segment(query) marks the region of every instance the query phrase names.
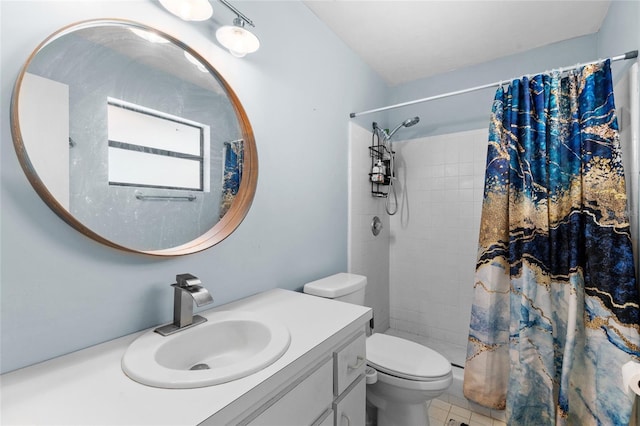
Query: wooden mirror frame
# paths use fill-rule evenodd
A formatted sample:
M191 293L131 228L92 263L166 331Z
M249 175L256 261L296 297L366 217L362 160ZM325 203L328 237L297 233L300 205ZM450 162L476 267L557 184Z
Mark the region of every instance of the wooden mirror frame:
M49 36L35 48L19 72L13 91L10 109L12 138L19 162L30 183L45 203L63 220L78 231L90 238L105 245L128 252L138 253L151 256L170 257L191 254L205 250L217 244L229 236L241 223L250 209L257 188L258 166L257 151L253 132L246 113L236 95L223 77L200 55L181 41L161 31L136 22L119 19L98 19L78 22L62 28ZM242 176L238 191L229 209L213 227L200 236L186 243L170 248L154 250L141 250L116 243L95 232L77 219L53 196L39 176L29 158L20 127L19 117L20 91L23 80L29 66L39 51L50 42L66 34L77 30L94 26L106 26L108 25L129 26L158 34L189 53L204 65L212 76L217 79L226 92L230 102L234 108L244 143L244 158Z

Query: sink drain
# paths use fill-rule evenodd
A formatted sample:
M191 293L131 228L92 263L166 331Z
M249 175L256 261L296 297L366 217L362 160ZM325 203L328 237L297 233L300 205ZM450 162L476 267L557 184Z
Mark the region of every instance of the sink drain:
M190 370L203 370L210 369L210 368L207 364L203 363L199 363L191 367Z

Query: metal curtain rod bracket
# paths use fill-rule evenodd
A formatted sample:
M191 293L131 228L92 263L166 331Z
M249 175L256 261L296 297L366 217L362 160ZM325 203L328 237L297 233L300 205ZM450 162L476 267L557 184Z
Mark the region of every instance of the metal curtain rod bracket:
M161 195L146 195L138 193L135 195L136 199L141 200L159 200L182 201L194 201L198 198L195 195L191 194L184 196L173 196L169 195L165 196Z
M252 20L247 17L236 8L232 5L226 0L219 0L222 4L228 8L234 13L241 19L245 22L249 24L250 26L255 27L255 26Z
M502 80L474 87L446 93L406 102L355 113L350 113L350 118L354 118L359 116L388 110L411 105L439 99L463 94L501 85L505 82L520 78L521 77L516 77L506 80ZM620 55L609 58L611 62L622 60L633 59L638 57L638 50L633 50ZM601 59L563 68L560 68L560 72L564 72L584 66L600 62L603 61Z

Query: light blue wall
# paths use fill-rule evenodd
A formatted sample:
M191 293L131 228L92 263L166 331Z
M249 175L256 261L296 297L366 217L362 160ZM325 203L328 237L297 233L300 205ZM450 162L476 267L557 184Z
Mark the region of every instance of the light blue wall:
M326 28L302 3L295 1L241 2L238 7L254 21L263 46L258 52L243 59L234 58L213 41L216 24L186 23L162 10L157 2L141 1L24 2L0 1L1 26L1 192L1 370L5 372L171 320L172 292L169 285L178 273L189 272L201 278L218 305L271 288L299 289L304 282L347 269L347 179L348 113L355 109L386 102L386 84ZM12 88L22 64L40 41L61 27L84 19L121 17L154 26L185 41L211 61L238 94L251 122L259 150L259 176L257 193L250 212L237 231L222 243L202 253L174 259L158 259L116 251L91 241L64 223L40 200L20 169L10 136L9 107ZM230 23L233 15L214 1L215 19L224 24Z
M603 58L622 54L628 51L640 49L640 2L636 1L620 0L613 0L610 5L608 13L602 25L597 38L597 56ZM624 61L613 69L614 79L620 75L631 65L633 61Z
M469 67L434 76L397 86L392 89L392 104L400 103L496 82L502 80L506 83L513 78L594 59L596 50L596 35L587 35L523 52ZM497 87L482 90L405 107L389 111L389 119L392 127L407 118L417 115L421 118L419 125L406 129L397 136L404 139L456 132L487 127L492 101Z
M622 54L632 50L640 50L640 2L635 0L612 0L609 11L598 34L597 47L598 57L607 57ZM617 81L629 68L633 63L632 59L618 63L612 70L614 81Z
M31 2L0 0L1 107L0 172L0 224L1 372L18 368L171 320L171 282L177 273L191 272L201 278L219 305L273 287L297 289L306 281L347 268L347 157L348 113L451 91L639 48L639 3L615 1L599 35L586 36L403 85L390 89L298 1L240 2L241 10L256 22L262 46L259 52L239 61L211 42L217 23L229 23L233 16L221 7L216 7L213 24L185 23L163 11L156 2L132 1ZM12 146L8 111L13 83L21 66L38 43L60 27L83 19L117 17L143 22L180 38L210 60L235 90L246 109L257 140L260 167L257 195L247 218L230 238L202 253L174 259L157 259L119 252L93 242L63 223L39 198L22 173ZM362 117L354 121L368 129L372 120L392 126L410 116L421 115L422 122L398 135L404 138L486 127L494 89Z
M392 90L389 104L395 104L428 97L503 80L507 81L512 78L579 63L617 55L640 48L640 2L635 0L629 1L613 0L599 32L595 34L575 38L484 63L396 86ZM402 131L397 137L404 139L454 132L487 127L491 105L496 87L453 97L405 107L367 116L370 120L388 123L388 127L393 127L407 118L417 115L421 117L420 124ZM632 61L622 61L612 64L612 70L615 81L631 65Z

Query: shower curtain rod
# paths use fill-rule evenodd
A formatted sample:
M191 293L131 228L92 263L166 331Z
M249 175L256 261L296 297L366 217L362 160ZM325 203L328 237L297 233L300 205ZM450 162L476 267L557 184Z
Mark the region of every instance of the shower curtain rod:
M415 100L378 108L355 113L350 113L350 118L354 118L360 116L372 113L388 110L411 105L458 95L493 87L496 87L519 77L510 79L502 80L491 83L456 91L446 93ZM638 54L638 50L633 50L620 55L609 58L611 62L630 59L637 58ZM597 63L602 61L602 59L596 60L558 69L561 73L567 71L591 64Z

